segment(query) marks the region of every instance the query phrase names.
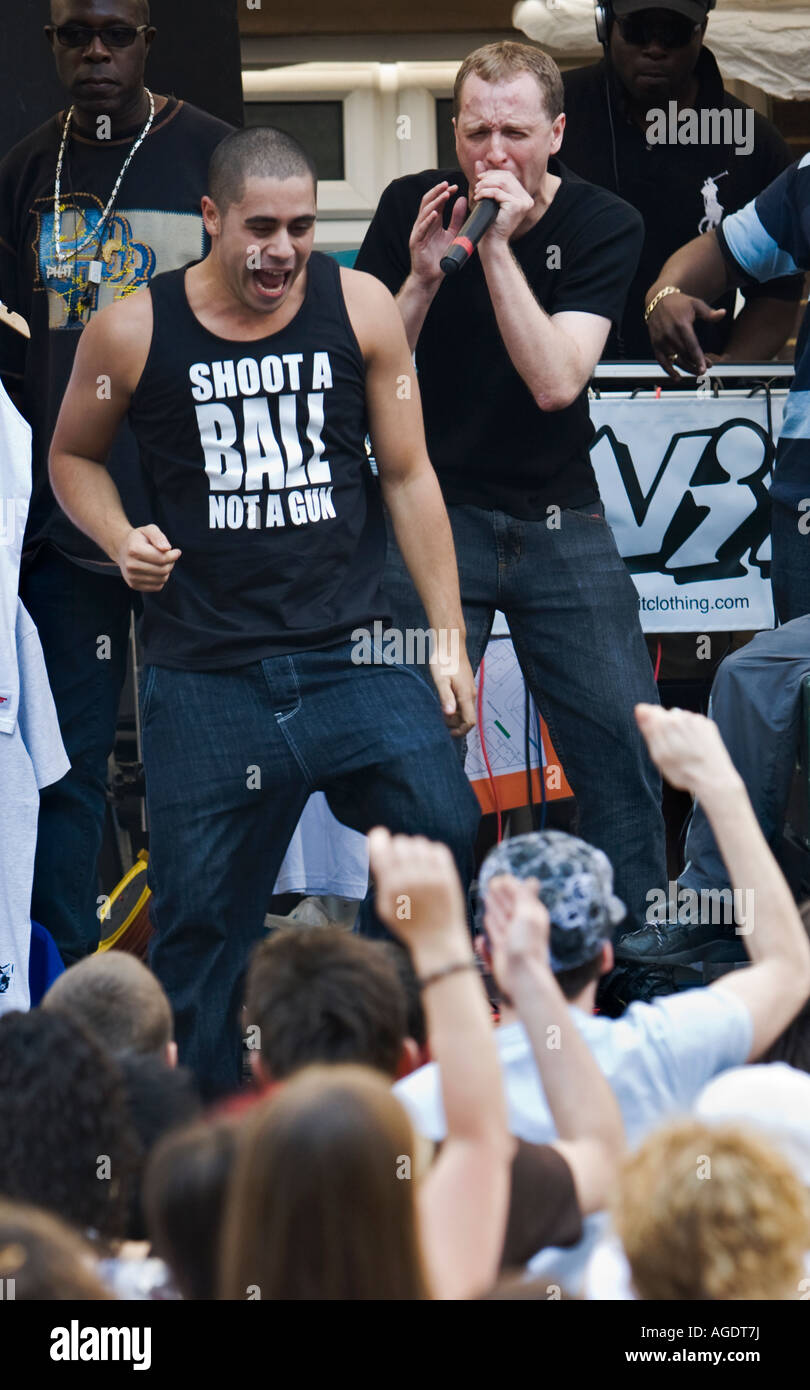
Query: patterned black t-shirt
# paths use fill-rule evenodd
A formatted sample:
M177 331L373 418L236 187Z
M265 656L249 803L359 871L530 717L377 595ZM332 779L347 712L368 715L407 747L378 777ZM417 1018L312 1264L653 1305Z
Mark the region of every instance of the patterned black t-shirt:
M61 275L55 244L54 194L56 166L65 113L57 114L14 147L0 164L0 298L26 318L31 330L30 344L10 330L0 331L0 372L10 390L20 393L22 409L33 428L33 489L25 543L27 550L46 536L65 553L100 571L119 574L107 555L70 523L55 501L48 481L48 450L82 329L95 311L147 285L154 274L176 268L208 251L200 207L211 154L232 128L188 103L169 98L128 168L111 214L102 227L101 216L128 154L143 126L112 140L90 138L71 127L62 176L61 248L70 258ZM115 441L108 465L133 525L149 521L134 440L125 423ZM101 281L96 285L88 275L93 260L101 263ZM92 233L87 245L74 257L72 253Z

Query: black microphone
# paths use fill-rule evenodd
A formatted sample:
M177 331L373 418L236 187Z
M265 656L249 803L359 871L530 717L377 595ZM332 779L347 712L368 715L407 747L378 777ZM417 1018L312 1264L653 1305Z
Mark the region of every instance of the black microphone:
M500 205L496 199L484 198L476 204L446 253L440 261L440 268L446 274L453 274L466 263L479 241L497 217Z

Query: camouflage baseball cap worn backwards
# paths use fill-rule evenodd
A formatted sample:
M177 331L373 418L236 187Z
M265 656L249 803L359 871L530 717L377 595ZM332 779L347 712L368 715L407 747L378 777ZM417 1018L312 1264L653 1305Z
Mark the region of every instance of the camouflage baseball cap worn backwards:
M516 836L495 847L485 859L479 877L479 924L483 926L483 906L489 882L498 875L509 874L522 880L534 877L539 881L539 897L548 910L551 921L550 951L552 971L558 973L576 968L595 958L604 944L612 939L614 927L626 917L626 906L613 892L613 871L607 856L600 850L562 831L550 830Z

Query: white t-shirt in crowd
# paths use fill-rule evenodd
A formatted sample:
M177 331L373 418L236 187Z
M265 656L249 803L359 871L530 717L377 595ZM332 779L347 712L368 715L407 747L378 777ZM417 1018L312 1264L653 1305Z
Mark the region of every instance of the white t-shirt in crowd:
M752 1046L753 1030L750 1012L735 995L715 988L700 988L631 1005L620 1019L590 1015L571 1005L572 1017L616 1094L623 1117L628 1146L634 1149L652 1129L668 1118L690 1110L702 1087L721 1071L744 1064ZM544 1143L557 1137L526 1031L519 1021L497 1029L497 1046L502 1069L511 1133L529 1142ZM446 1127L437 1066L431 1062L397 1083L393 1090L406 1107L417 1131L437 1142L445 1137ZM571 1250L545 1250L528 1266L534 1278L551 1277L573 1295L579 1292L587 1260L606 1226L603 1216L587 1217L583 1240Z
M618 1097L629 1147L635 1147L665 1116L690 1109L701 1088L719 1072L746 1062L752 1043L752 1021L746 1006L733 994L714 988L700 988L656 999L651 1003L634 1002L620 1019L589 1015L571 1005L572 1017ZM504 1078L511 1130L516 1136L535 1143L548 1142L557 1136L526 1032L520 1021L497 1029L496 1040ZM408 1110L416 1129L435 1141L445 1138L446 1129L437 1067L431 1062L397 1083L394 1091Z

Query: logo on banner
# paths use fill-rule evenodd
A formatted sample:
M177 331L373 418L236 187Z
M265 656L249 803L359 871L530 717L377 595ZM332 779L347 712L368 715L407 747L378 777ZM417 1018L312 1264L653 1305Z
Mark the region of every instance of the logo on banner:
M620 553L632 574L655 572L669 575L678 584L745 577L755 566L762 578L769 578L770 563L758 555L769 535L769 500L766 480L772 467L774 448L768 433L752 419L734 418L715 427L672 434L659 460L640 457L640 450L649 447L650 431L638 431L633 438L637 459L609 424L598 428L590 454L603 496L609 501L611 523ZM655 470L646 492L638 474L648 477Z

